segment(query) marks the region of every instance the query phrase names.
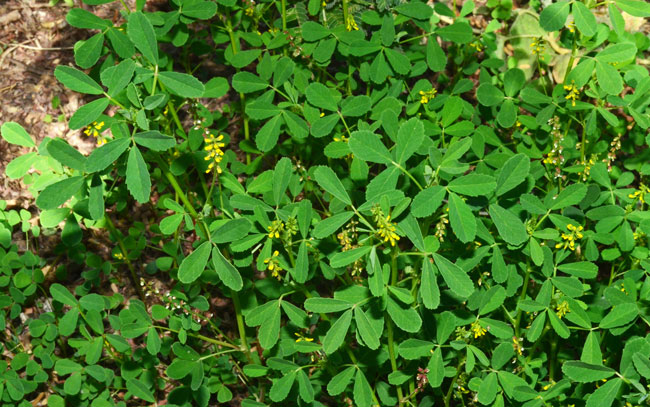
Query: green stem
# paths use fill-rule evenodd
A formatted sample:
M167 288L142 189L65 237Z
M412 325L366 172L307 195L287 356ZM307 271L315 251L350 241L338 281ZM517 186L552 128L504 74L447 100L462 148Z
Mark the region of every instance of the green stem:
M419 182L404 168L399 164L395 162L392 163L401 171L411 179L416 185L419 189L419 190L423 190L423 188Z
M134 286L140 298L144 303L145 297L141 289L140 284L135 272L133 265L128 257L128 253L126 248L123 242L120 237L120 235L109 216L107 214L104 218L108 227L109 227L110 231L114 236L117 242L121 252L124 260L129 268L131 278Z
M286 0L281 0L281 4L282 20L282 27L283 31L287 32L287 27L286 8Z
M531 271L530 262L531 261L527 260L526 271L521 291L520 296L520 301L524 300L526 296L527 292L527 288ZM519 337L519 328L521 320L522 314L522 310L518 309L516 317L515 324L514 328L516 337Z
M237 292L231 289L231 295L235 309L236 314L236 318L241 344L248 359L251 364L253 361L249 347L247 341L244 322L241 310L241 306L239 297Z
M393 323L389 315L386 313L385 318L387 328L388 342L388 348L392 371L396 372L398 371L395 354L394 343L394 338ZM397 252L395 248L393 248L391 256L391 285L394 286L397 284L398 277L397 262ZM397 386L397 393L399 406L403 406L403 394L401 386Z
M444 403L445 407L449 407L450 405L451 395L453 394L453 390L457 380L460 375L461 371L461 368L464 363L464 360L461 360L457 367L457 371L455 376L454 377L446 394L444 399Z
M222 341L207 337L203 335L194 333L188 332L188 336L194 337L194 338L202 340L209 343L230 348L236 350L242 350L238 346ZM158 329L165 330L170 332L179 333L179 331L165 326L154 325L153 327Z

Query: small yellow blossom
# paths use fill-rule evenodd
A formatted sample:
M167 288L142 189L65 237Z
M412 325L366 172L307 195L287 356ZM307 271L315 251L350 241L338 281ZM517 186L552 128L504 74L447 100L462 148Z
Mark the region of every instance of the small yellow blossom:
M113 256L117 259L119 260L123 260L124 259L124 255L121 253L116 253Z
M522 341L522 339L518 338L515 336L514 335L512 339L513 341L513 348L518 355L522 355L524 349L521 343Z
M650 193L650 188L643 184L640 184L639 188L640 189L630 194L629 193L628 198L633 199L642 203L643 204L645 204L645 195L649 193Z
M430 100L434 99L438 91L434 88L431 89L426 91L419 91L419 94L421 98L420 101L421 104L425 104L429 103Z
M565 300L556 306L556 314L560 319L570 312L570 308L568 302Z
M280 264L279 263L279 253L276 249L276 251L274 251L271 257L264 260L264 264L268 265L267 266L267 270L271 271L273 277L278 278L276 279L281 280L281 275L278 273L283 270Z
M481 52L483 49L483 44L478 41L476 41L469 44L469 46L475 50L477 52Z
M385 216L383 212L379 206L375 206L372 210L374 217L374 219L378 226L377 230L377 234L386 242L390 242L391 246L395 246L395 243L400 240L400 236L396 234L396 224L390 221L391 217L389 216L391 215Z
M346 27L347 31L359 30L359 28L354 18L351 14L348 14L347 20L346 23Z
M478 320L472 323L470 328L473 334L475 339L480 337L486 334L487 330L481 326Z
M313 338L311 338L304 336L300 333L296 332L295 335L298 338L294 341L297 343L303 341L308 342L312 342L313 340Z
M205 158L206 161L211 161L208 167L208 169L204 172L208 173L216 166L218 174L222 172L219 164L222 160L225 152L221 149L226 146L222 141L224 137L220 134L217 138L211 133L209 133L208 137L204 139L205 141L205 145L204 150L209 153Z
M571 85L564 85L564 89L569 92L565 97L566 100L570 100L573 107L575 107L576 103L575 103L578 98L579 98L580 94L580 90L576 87L575 82L576 81L571 81Z
M325 116L325 113L323 112L321 112L319 116L321 118Z
M571 33L574 33L575 31L575 23L576 22L572 21L571 22L567 24L567 27Z
M83 131L86 136L97 138L97 146L101 146L107 142L106 139L101 136L101 133L104 127L105 123L104 121L99 122L95 121Z
M534 38L530 45L532 54L535 55L540 55L544 52L545 48L545 44L543 39L541 38Z
M564 241L556 244L555 248L559 249L560 248L564 249L568 248L572 251L576 250L575 249L575 241L583 238L583 227L579 225L580 226L576 226L569 224L566 226L570 233L562 233L561 236Z
M284 229L284 224L282 221L278 220L274 220L267 228L269 231L268 237L271 238L280 238L280 234Z

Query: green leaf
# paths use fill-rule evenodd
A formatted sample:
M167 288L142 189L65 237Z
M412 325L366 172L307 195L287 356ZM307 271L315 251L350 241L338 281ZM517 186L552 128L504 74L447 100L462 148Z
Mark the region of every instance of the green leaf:
M456 22L452 24L444 27L437 30L436 33L440 35L444 40L451 41L457 44L466 44L472 41L473 37L472 29L470 25L466 22Z
M331 168L324 166L317 166L314 172L314 176L317 183L326 191L347 205L351 205L352 202L348 194L340 180L336 174Z
M246 113L251 119L260 120L266 119L277 115L281 114L282 110L277 106L273 104L260 100L256 100L246 106Z
M639 312L638 306L634 303L624 303L619 305L614 306L610 311L600 322L599 327L602 329L609 329L621 326L630 323L638 316Z
M363 369L357 369L353 391L354 400L356 406L361 407L371 407L372 403L372 395L373 391L362 370Z
M635 353L632 358L634 366L641 376L645 377L646 379L650 378L650 361L647 355L643 355L640 353Z
M429 361L427 367L428 371L427 376L430 385L434 388L440 387L443 381L445 376L444 371L444 362L442 352L440 347L437 347Z
M130 151L127 163L126 174L126 184L129 191L136 200L141 203L145 203L149 201L151 186L151 179L145 162L142 155L137 147L133 146Z
M248 72L239 72L234 75L232 79L232 85L235 90L241 93L250 93L265 89L268 87L268 83L255 74Z
M561 338L566 339L570 336L570 331L566 325L556 314L557 313L547 310L548 315L552 326L554 330Z
M345 312L335 321L326 334L323 340L323 349L328 356L340 347L344 340L351 323L353 311L350 309Z
M406 75L410 71L411 67L409 59L406 55L395 50L390 48L385 48L384 52L391 66L397 74Z
M380 35L382 43L385 47L390 47L394 41L395 37L395 27L394 20L392 14L384 15L380 31Z
M435 253L433 255L434 262L441 274L446 284L453 293L463 298L468 298L474 291L474 286L472 281L464 270L444 257Z
M403 304L396 302L391 296L387 296L387 307L386 309L391 319L395 324L398 327L406 332L415 333L419 331L422 325L422 321L420 316L416 310Z
M69 89L74 91L86 94L98 95L103 93L102 87L95 81L83 72L71 67L60 65L55 68L54 74L58 81L60 82Z
M143 400L148 402L153 403L155 400L154 396L150 389L141 381L134 379L127 379L126 384L127 390L133 395Z
M525 226L521 220L514 214L496 204L491 204L489 208L490 217L493 221L499 232L500 237L504 239L508 243L515 246L521 245L523 243L528 239L528 234Z
M165 151L177 144L175 138L167 135L164 135L158 131L152 130L153 131L140 132L135 134L133 138L136 143L140 145L148 148L155 151Z
M73 294L70 293L68 289L64 286L58 283L53 283L50 287L49 291L53 299L61 303L69 306L74 307L78 305L77 301Z
M588 188L585 184L572 184L567 187L561 191L559 195L552 202L552 204L549 209L551 210L555 210L564 208L568 206L575 205L581 202L584 197L586 196Z
M336 253L331 257L330 262L331 267L336 268L347 266L360 258L369 252L373 248L370 246L362 246L353 249L341 252Z
M212 261L216 272L222 282L229 288L235 291L240 291L243 287L243 281L239 272L222 254L220 250L215 246L212 251Z
M517 154L506 160L497 177L497 185L495 193L498 197L513 189L523 182L529 173L530 169L530 160L525 154Z
M477 89L476 92L476 96L478 100L482 105L487 106L494 106L504 101L504 95L502 91L494 85L486 83L482 83Z
M128 14L127 35L136 47L148 61L154 65L158 65L158 49L155 32L151 23L143 13L139 11Z
M411 214L417 218L427 217L433 214L440 206L446 194L446 188L439 186L432 186L421 191L415 196L411 205Z
M262 323L259 330L258 336L260 344L264 349L271 349L277 342L280 334L281 314L281 310L279 301L274 301L274 304L269 312L266 313L266 318Z
M427 309L434 310L440 305L440 293L436 275L434 274L433 267L429 259L425 257L423 261L421 282L420 289L420 293L424 305Z
M274 148L277 144L279 136L281 132L281 127L284 121L282 115L278 114L272 118L260 129L256 135L255 139L257 148L262 151L267 152Z
M247 236L252 227L251 222L245 218L235 218L227 221L211 233L211 241L216 244L229 243L243 238Z
M327 37L331 34L330 30L319 24L315 22L310 21L306 21L301 25L302 31L302 36L305 41L310 42L314 42L322 39Z
M358 306L354 308L354 317L361 337L364 343L371 349L378 349L380 345L379 339L380 335L376 332L368 317L361 307Z
M402 124L399 129L397 136L396 147L396 159L398 164L402 165L419 149L423 142L425 137L423 123L418 118L414 117Z
M110 103L108 98L100 98L88 103L77 110L70 119L69 124L70 129L75 130L79 129L93 122L103 113Z
M86 10L79 8L73 8L67 13L66 17L66 21L72 26L78 28L103 30L112 26L112 24L109 20L105 20Z
M505 94L509 97L514 97L523 87L526 81L525 73L520 69L516 68L512 68L507 71L504 75L504 88Z
M293 269L293 276L296 282L303 284L307 279L309 270L309 264L307 244L306 241L302 241L300 245L296 261L296 265Z
M562 264L558 266L558 269L563 272L572 275L576 277L588 279L592 279L596 277L598 273L598 268L596 264L589 262L583 261L581 262L577 262Z
M318 313L326 313L337 312L345 310L352 308L354 304L348 301L332 298L316 297L312 297L314 298L309 298L305 301L304 306L307 311Z
M354 212L343 212L327 218L317 223L312 232L313 236L317 239L321 239L326 237L332 234L338 230L342 226L346 223L354 216Z
M623 89L623 82L620 75L616 69L612 66L599 60L596 60L596 77L601 88L607 93L611 95L617 95L621 93Z
M309 378L306 374L304 368L298 371L299 396L306 402L311 404L314 400L314 390Z
M132 141L128 138L114 139L98 148L94 149L86 161L85 170L90 173L102 171L118 159L129 146Z
M337 91L336 95L339 97L335 97L331 90L320 82L313 82L306 88L305 93L308 102L314 106L331 111L337 111L337 103L340 97Z
M580 359L583 362L593 364L602 365L603 361L602 353L600 348L599 337L599 333L596 331L591 331L588 335L585 341L582 351Z
M425 245L420 226L417 221L412 215L407 215L404 219L399 225L401 229L411 241L417 249L423 252L427 252L426 251Z
M573 3L572 12L576 26L581 33L587 37L593 37L596 33L597 21L595 17L591 11L581 2L578 1Z
M650 17L650 6L647 2L640 0L616 0L616 5L626 12L636 17Z
M191 373L196 363L195 361L186 360L178 358L172 361L165 371L165 374L170 378L176 380L182 379Z
M75 61L78 66L85 69L91 68L100 58L104 42L104 37L103 33L97 33L85 41L79 46L75 48L74 53Z
M84 178L80 176L67 178L45 187L38 196L36 200L37 206L43 210L54 209L58 207L64 203L79 191L84 182Z
M135 71L136 65L130 58L121 62L120 64L113 66L107 68L101 72L101 81L108 89L108 94L114 96L118 94L129 84ZM157 97L164 98L165 94L161 94L148 97L153 98Z
M178 277L181 282L185 284L188 284L193 282L199 278L205 269L209 258L212 245L210 242L206 241L200 245L188 256L184 258L180 265L178 272Z
M35 144L33 140L21 125L15 122L5 122L0 129L0 133L7 142L11 144L27 147L35 147Z
M292 172L292 164L290 159L286 157L282 157L277 163L274 170L273 175L273 197L276 204L280 204L288 186L290 181L290 177Z
M54 138L47 145L47 150L53 158L54 158L62 164L71 168L82 171L85 169L86 159L80 152L63 140L59 138Z
M616 372L615 370L608 367L576 361L567 361L562 366L562 372L575 382L584 383L599 381L613 376Z
M498 384L497 375L495 372L491 372L484 378L479 388L477 396L479 403L486 405L491 404L495 399L499 388Z
M559 2L551 4L545 8L541 13L539 19L540 26L546 31L550 32L560 30L565 24L569 14L571 2L565 1L559 1Z
M226 78L222 77L214 77L204 84L205 90L202 96L204 98L220 98L224 96L228 93L230 87Z
M392 163L392 157L390 153L379 137L371 131L363 130L361 131L356 131L352 133L348 143L353 154L358 158L365 161L386 164Z
M433 40L431 41L427 41L426 52L426 60L427 64L431 70L435 72L439 72L445 69L447 62L447 56L440 46L437 41Z
M509 128L513 126L516 122L518 109L512 100L508 99L500 106L499 112L497 116L497 120L500 126L504 128Z
M358 117L362 116L367 113L371 109L372 105L372 101L370 97L365 95L360 95L358 96L351 96L343 100L341 104L341 112L343 116L348 117Z
M6 167L5 172L8 178L13 179L18 179L24 177L29 171L34 163L42 158L35 152L29 152L29 153L21 155L13 159Z
M496 181L494 177L488 175L476 174L471 174L465 175L454 179L449 183L448 188L457 193L469 196L484 196L489 194L496 189Z
M622 384L622 379L617 377L607 382L594 391L586 400L586 407L611 407L619 391Z
M636 56L637 48L635 44L627 42L623 42L621 43L611 44L597 54L595 58L600 61L606 63L619 63L623 61L627 61L632 59Z
M202 97L205 90L204 85L197 79L193 76L186 74L177 72L165 71L161 71L159 75L160 82L164 85L166 89L179 96L190 98L197 98Z
M467 243L474 240L477 229L476 220L469 206L457 195L450 191L448 204L449 208L449 217L451 226L454 233L462 243Z
M415 360L427 356L431 354L434 346L432 342L413 338L410 338L403 341L399 344L398 352L400 356L407 360Z
M147 336L146 348L151 355L155 355L160 351L162 342L156 330L154 327L150 327Z
M132 58L135 53L135 49L134 45L129 38L126 33L119 30L115 27L113 27L105 32L112 46L120 58L127 59Z
M420 1L408 1L410 2L403 3L393 8L398 12L403 15L414 19L421 20L428 20L433 14L433 8L426 4Z
M204 20L210 19L216 14L217 10L217 6L214 2L208 1L196 1L192 2L185 2L180 10L183 15L193 18Z
M335 396L341 394L349 384L356 370L356 366L350 366L337 374L329 381L327 387L327 391L331 396Z

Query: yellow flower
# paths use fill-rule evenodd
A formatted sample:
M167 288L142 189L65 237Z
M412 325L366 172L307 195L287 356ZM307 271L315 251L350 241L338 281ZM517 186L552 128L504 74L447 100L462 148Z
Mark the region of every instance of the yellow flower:
M476 41L471 43L468 45L476 50L476 52L481 52L483 49L483 44L482 44L478 41Z
M470 328L473 334L475 339L480 337L486 334L487 330L481 326L478 320L477 320L472 323Z
M218 174L219 173L223 172L218 164L222 161L225 152L221 149L226 146L222 141L224 137L222 134L216 137L211 133L204 139L205 143L204 151L205 151L209 154L204 158L206 161L210 161L208 168L205 172L208 173L216 166Z
M301 334L297 332L294 335L298 337L295 342L297 342L295 343L303 341L308 342L312 342L313 340L313 338L306 337Z
M574 33L575 31L575 23L576 22L572 21L571 22L567 24L567 27L571 33Z
M391 218L390 215L386 216L383 213L383 212L379 206L375 206L372 210L373 211L374 219L378 226L377 230L377 234L386 242L390 242L390 246L395 246L395 243L400 240L400 236L396 234L396 224L390 221Z
M116 259L121 260L125 259L124 258L123 254L121 253L116 253L113 255Z
M276 249L276 251L274 251L271 257L264 260L264 264L268 265L267 266L267 270L271 271L271 275L279 280L281 280L281 275L278 273L283 270L280 264L279 263L279 253Z
M556 306L556 314L560 319L570 312L570 308L568 302L565 300Z
M524 348L523 347L521 344L521 340L515 336L513 336L513 348L518 355L522 355L523 353Z
M280 238L280 234L284 229L284 225L282 221L278 220L274 220L267 228L269 231L268 237L271 238Z
M575 249L575 241L583 238L583 226L576 226L569 224L566 226L570 233L562 233L561 236L564 241L556 244L555 248L559 249L560 248L564 249L568 248L572 251L576 250Z
M575 86L575 82L573 80L570 85L564 85L564 89L569 92L565 97L566 100L570 100L573 107L575 107L576 103L575 103L578 98L579 98L580 94L580 90Z
M533 55L540 55L544 52L545 48L545 44L543 39L541 38L536 38L531 42L530 46L532 50L531 51Z
M421 98L420 101L421 104L425 104L429 103L430 100L434 99L438 91L434 88L431 89L426 91L419 91L419 94Z
M84 134L89 137L91 136L97 138L97 146L101 146L107 142L105 138L101 137L101 132L104 127L105 123L104 121L99 122L95 121L84 130Z
M359 28L354 18L351 14L348 14L348 17L346 23L346 27L347 31L359 30Z
M649 193L650 193L650 188L643 184L640 184L639 188L640 189L628 195L628 198L633 199L642 203L643 204L645 204L645 195Z

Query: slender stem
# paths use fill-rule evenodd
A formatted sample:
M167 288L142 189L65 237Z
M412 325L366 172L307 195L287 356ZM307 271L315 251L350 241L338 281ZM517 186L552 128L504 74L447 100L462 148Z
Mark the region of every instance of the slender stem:
M527 292L527 288L530 276L531 271L530 262L531 261L527 260L526 271L521 291L520 296L520 301L524 300L526 296ZM518 309L516 317L515 324L514 328L516 336L519 336L519 328L521 320L522 314L521 309Z
M282 20L282 27L283 31L287 31L287 27L286 8L286 0L281 0L281 4Z
M154 76L152 88L150 95L154 95L156 90L157 80L158 82L158 76L159 66L157 65L155 65L154 74Z
M457 380L460 375L461 371L461 368L464 363L464 360L461 360L457 367L457 372L454 378L453 378L449 388L446 394L444 399L444 403L445 407L449 407L452 393Z
M105 216L106 223L112 233L117 241L124 260L129 268L130 273L133 284L140 298L144 303L145 297L141 289L140 284L135 272L133 265L128 257L128 253L126 248L121 238L119 233L115 227L112 221L108 215Z
M239 297L237 292L231 289L231 295L235 309L236 315L236 319L239 333L241 341L241 344L248 359L251 363L253 362L250 350L247 341L244 322L241 310L241 306Z
M235 345L229 343L204 336L204 335L188 332L187 335L204 341L213 344L230 348L236 350L241 350L239 346ZM153 327L158 329L165 330L171 332L178 333L179 331L168 327L155 325Z
M388 348L392 371L396 372L398 371L395 354L394 344L394 340L393 323L389 315L386 313L385 318L387 328L388 342ZM391 258L391 285L396 286L398 277L397 262L397 252L395 248L393 248ZM403 406L403 394L401 386L397 386L397 393L399 406Z
M347 24L349 11L348 10L348 0L342 0L343 8L343 15L344 23Z
M408 171L399 164L395 162L392 163L401 171L411 179L421 191L423 188L419 182L411 175L409 171Z
M250 134L248 118L245 112L246 102L245 93L239 93L241 104L241 111L244 130L244 136L245 140L250 141ZM231 43L233 54L237 53L239 49L237 41L235 38L234 34L230 20L230 16L228 16L226 27ZM250 165L251 159L250 153L246 153L246 163ZM287 27L286 26L286 22L284 19L286 14L287 13L283 12L283 26ZM282 0L283 4L285 0ZM239 72L239 69L236 70Z

